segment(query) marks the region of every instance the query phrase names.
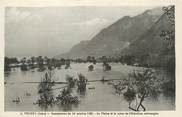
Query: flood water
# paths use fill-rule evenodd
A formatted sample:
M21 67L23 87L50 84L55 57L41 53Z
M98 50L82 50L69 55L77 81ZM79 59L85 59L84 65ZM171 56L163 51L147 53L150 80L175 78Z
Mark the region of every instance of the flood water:
M11 72L6 73L4 79L6 83L5 86L5 111L42 111L42 109L37 105L32 104L37 101L39 97L38 90L38 83L23 83L26 82L40 82L42 77L44 76L45 72L39 72L35 69L34 71L28 70L30 71L21 71L20 68L12 68ZM87 89L85 94L81 94L75 93L75 95L78 95L80 99L80 103L77 105L73 105L64 107L57 105L47 108L47 111L130 111L128 108L128 102L124 99L122 95L120 96L114 92L115 90L112 85L110 85L106 82L107 83L97 82L91 82L87 85ZM53 79L55 81L65 81L65 77L67 74L73 76L77 78L77 74L81 73L86 76L88 80L100 80L104 76L105 79L127 78L130 71L138 69L144 69L120 64L113 63L109 65L113 66L111 71L104 72L101 63L94 65L94 71L88 71L88 65L90 65L86 63L80 64L75 64L77 63L71 65L72 69L64 69L64 67L61 69L55 69ZM156 99L150 98L146 98L144 102L146 109L150 111L167 110L175 110L175 98L172 96L165 96L161 95ZM20 97L20 103L16 104L16 103L11 101L17 97ZM60 93L60 89L52 91L56 95ZM52 88L56 88L64 86L64 85L57 84ZM26 95L26 91L32 95L28 96ZM95 87L95 89L89 89L89 87Z

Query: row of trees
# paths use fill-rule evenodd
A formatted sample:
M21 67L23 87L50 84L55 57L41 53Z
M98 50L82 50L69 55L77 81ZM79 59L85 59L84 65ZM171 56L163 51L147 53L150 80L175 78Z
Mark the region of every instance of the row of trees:
M66 68L69 68L70 66L70 62L79 63L91 63L95 64L99 62L103 63L107 63L112 62L125 64L130 65L134 65L137 61L137 60L134 56L130 55L124 55L120 57L109 57L103 56L96 58L93 56L89 56L85 59L78 58L76 59L65 59L63 58L59 59L44 57L41 56L28 58L25 57L19 60L16 58L11 58L5 57L5 63L4 68L5 66L5 71L10 70L11 67L19 67L19 63L21 63L22 69L26 71L28 66L30 67L28 68L33 68L38 67L41 69L39 70L44 70L44 67L45 65L50 66L58 67L58 68L62 66L62 65L66 65ZM10 65L13 64L14 64L14 66Z
M104 56L96 58L93 56L89 56L85 59L80 58L72 59L63 59L65 58L58 59L54 58L42 57L42 56L27 58L25 57L19 60L17 58L13 58L5 57L5 65L16 64L20 63L30 65L34 65L35 63L39 65L48 64L50 63L56 66L57 65L60 63L62 64L66 64L64 63L69 60L69 61L79 63L84 63L89 62L95 64L97 63L95 62L125 62L130 64L131 62L132 64L133 56L127 55L125 56L123 56L119 58L109 57Z
M123 55L119 57L111 57L103 56L95 58L94 56L87 56L86 59L79 58L73 59L65 59L63 58L59 59L44 57L41 56L37 57L32 57L28 59L24 57L23 59L19 60L16 58L11 58L5 57L5 70L7 70L9 68L10 64L16 64L20 63L31 66L31 67L35 67L35 64L42 68L44 65L48 65L56 67L61 67L61 65L66 65L64 64L72 62L77 63L87 63L87 62L95 64L99 62L103 63L104 62L112 62L125 64L130 65L134 65L147 67L158 66L162 66L157 63L151 62L147 60L149 60L153 57L148 54L146 54L140 57L139 58L132 55ZM169 65L172 66L174 66L170 64L174 62L169 60ZM171 70L173 70L172 68Z
M21 69L25 71L29 68L28 67L31 69L38 67L39 68L42 70L46 68L43 67L47 66L50 67L54 66L52 67L61 67L61 65L65 65L66 64L69 68L70 64L69 66L70 62L70 59L63 59L65 58L59 59L45 57L39 56L37 57L33 57L29 58L29 59L25 57L19 60L16 58L11 58L5 57L4 62L5 60L4 65L4 70L7 71L12 70L9 68L14 67L21 67Z

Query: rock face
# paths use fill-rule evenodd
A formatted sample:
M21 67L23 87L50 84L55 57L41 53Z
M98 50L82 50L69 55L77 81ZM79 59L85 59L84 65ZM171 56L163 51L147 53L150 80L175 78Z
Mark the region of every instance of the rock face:
M161 26L154 26L156 23L161 17L163 13L161 8L156 8L154 9L145 11L145 12L134 17L126 16L120 19L116 22L106 28L102 30L95 36L90 40L88 41L83 41L76 45L67 53L59 55L57 57L78 58L85 58L90 55L91 56L99 57L100 56L118 56L122 54L127 52L129 53L133 53L133 49L129 49L130 47L135 49L135 47L137 47L141 44L140 41L145 40L146 42L142 44L144 44L148 42L148 40L152 40L154 36L152 35L158 35L156 34L152 34L155 33L155 30L158 31L160 30L157 28ZM150 41L147 45L147 46L151 46L154 44L150 45L151 43ZM159 40L155 39L152 43L155 43L155 41L158 42L158 41ZM162 19L160 22L163 23Z

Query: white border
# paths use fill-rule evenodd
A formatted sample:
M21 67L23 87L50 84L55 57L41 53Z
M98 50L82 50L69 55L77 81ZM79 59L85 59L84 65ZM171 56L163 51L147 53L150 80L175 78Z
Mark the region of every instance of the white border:
M20 112L4 112L4 73L3 68L4 68L3 64L4 56L4 8L9 6L10 7L18 7L22 6L27 7L42 7L53 6L51 7L58 6L139 6L155 6L153 5L159 6L163 5L163 6L172 4L175 5L176 13L175 12L176 18L176 110L174 111L154 111L159 113L160 114L156 116L165 117L178 117L182 116L182 72L179 71L182 69L182 62L179 60L182 60L181 52L182 50L182 42L180 37L182 37L181 35L182 27L181 23L182 19L182 1L180 0L0 0L0 89L1 93L0 98L0 117L7 117L11 116L15 117L20 116ZM121 115L119 116L117 117L121 117ZM123 116L126 117L126 115ZM149 117L151 116L146 116Z

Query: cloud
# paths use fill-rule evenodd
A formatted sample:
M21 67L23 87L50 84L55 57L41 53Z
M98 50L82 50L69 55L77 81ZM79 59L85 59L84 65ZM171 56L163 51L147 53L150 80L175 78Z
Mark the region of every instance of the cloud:
M9 23L13 22L14 23L18 23L24 21L29 21L27 22L35 20L38 21L42 21L42 19L40 15L30 12L31 11L22 10L18 8L14 8L16 7L12 8L8 8L6 14L6 22Z
M110 23L110 21L106 19L98 18L93 18L95 19L88 20L81 23L79 24L84 25L92 25L90 26L101 24L106 24Z
M72 24L70 25L83 26L95 26L102 25L106 25L112 22L106 19L100 18L94 18L92 19L81 22L70 23Z

